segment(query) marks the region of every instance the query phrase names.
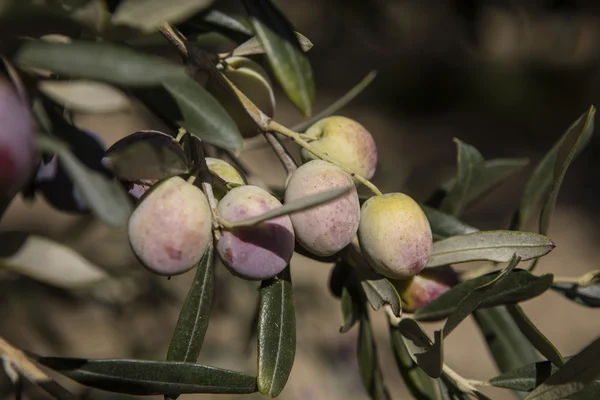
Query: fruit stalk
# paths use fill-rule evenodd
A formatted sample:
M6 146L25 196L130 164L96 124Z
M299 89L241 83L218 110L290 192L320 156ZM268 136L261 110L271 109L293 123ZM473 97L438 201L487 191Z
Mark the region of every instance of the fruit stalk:
M307 142L297 133L273 120L271 120L268 125L268 129L281 134L287 137L295 143L302 147L322 160L327 161L341 168L370 190L376 195L382 195L382 193L375 185L365 178L358 174L343 166L328 155L317 150L311 144Z

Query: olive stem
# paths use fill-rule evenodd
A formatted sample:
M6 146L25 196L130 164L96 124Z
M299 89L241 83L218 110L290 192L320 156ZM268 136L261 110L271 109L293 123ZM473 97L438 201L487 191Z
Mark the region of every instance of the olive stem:
M169 23L164 23L159 30L162 35L175 47L180 55L185 59L189 58L189 54L186 46L181 34L177 32Z
M309 143L304 140L300 135L300 134L280 124L273 120L268 122L268 129L281 134L287 137L295 143L304 148L313 154L318 158L331 163L341 168L370 190L376 195L382 195L382 193L375 185L365 178L360 175L341 165L327 154L316 149Z
M449 377L456 382L459 389L465 393L473 392L477 390L474 385L475 383L479 386L491 386L486 382L466 379L452 369L445 363L443 366L443 372Z
M274 133L270 132L262 132L265 138L285 168L288 175L289 176L295 172L298 168L296 163L292 157Z
M221 236L221 230L220 232L221 226L220 221L221 219L219 215L218 208L217 209L218 203L213 193L212 185L208 182L202 182L202 188L208 200L212 215L213 230L213 234L217 242Z
M176 142L179 143L187 132L185 128L180 128L178 132L178 134L176 138L175 139Z

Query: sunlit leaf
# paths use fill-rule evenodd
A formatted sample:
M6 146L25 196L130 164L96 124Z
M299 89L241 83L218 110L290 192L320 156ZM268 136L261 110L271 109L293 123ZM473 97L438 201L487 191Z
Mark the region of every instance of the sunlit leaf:
M113 23L137 27L147 32L151 32L166 23L178 23L210 6L215 0L172 0L168 1L160 0L125 0L120 2L113 16Z
M276 208L261 215L243 220L239 221L228 221L221 218L221 223L225 228L230 229L242 227L250 227L283 215L287 215L305 210L333 200L346 194L351 188L336 188L300 198L296 200L288 202L282 206Z
M161 395L176 396L181 394L198 393L242 394L257 392L255 377L238 372L194 363L119 359L93 359L49 357L36 357L37 362L86 386L107 391L136 395Z
M222 148L236 151L241 149L243 140L238 128L221 104L200 85L187 76L163 80L163 85L176 101L183 117L182 125L192 134L209 143Z
M135 132L118 141L107 150L103 162L119 179L127 181L135 181L147 179L163 179L188 172L188 161L185 153L172 136L158 131L147 131Z
M40 149L52 153L56 153L64 168L69 176L81 192L86 202L94 213L99 219L112 226L121 227L126 224L132 211L132 206L129 198L122 185L115 180L112 180L101 174L88 168L81 163L62 142L47 136L39 136L37 144Z
M411 357L398 328L389 321L389 331L392 348L398 368L408 389L415 399L420 400L436 400L437 398L434 386L434 382L416 363Z
M600 375L600 364L598 360L600 357L600 338L598 338L578 353L570 358L567 362L528 395L525 400L561 400L582 391Z
M244 0L244 4L250 18L254 32L260 40L265 51L270 65L278 81L288 97L305 116L311 116L315 97L315 88L312 69L309 61L304 53L292 26L285 16L271 0Z
M75 41L67 44L61 43L51 43L36 41L27 41L19 49L13 59L17 63L24 66L42 69L76 78L83 78L108 82L125 86L137 87L158 86L164 79L175 78L180 79L185 76L184 68L163 58L136 52L125 47L103 42Z
M495 231L481 231L469 234L450 237L434 243L431 256L426 267L434 267L472 261L481 261L508 262L514 253L523 260L527 260L545 255L555 248L554 243L547 237L536 233L509 231L499 230Z
M211 241L197 268L194 280L181 309L177 323L172 337L167 356L167 361L173 361L196 362L200 353L209 322L211 308L213 300L214 283L215 279L214 272L214 264L215 264L213 243Z
M457 139L454 139L457 146L457 174L456 181L452 188L442 202L439 210L455 216L459 215L465 207L467 200L467 196L482 170L484 161L483 157L476 148Z
M262 282L260 293L260 304L258 324L258 359L257 382L259 391L264 395L270 397L277 397L285 386L292 368L295 356L296 346L296 322L294 300L289 265L280 276Z
M251 55L264 54L265 50L260 40L256 37L252 37L252 38L238 46L232 51L231 55L236 56L246 56ZM307 38L299 32L294 32L301 46L302 50L306 52L310 50L313 46L312 42Z
M102 269L89 261L72 249L68 247L44 237L18 232L2 232L0 236L0 269L4 268L56 287L71 289L89 286L109 277Z
M558 366L562 366L564 363L563 357L556 348L533 323L527 316L520 306L516 304L507 304L507 309L513 319L521 331L538 351L549 360Z
M122 111L130 107L129 99L122 93L116 89L108 85L99 82L87 81L48 81L39 82L39 88L42 92L58 103L73 111L89 113L106 113Z
M540 295L550 288L553 278L552 274L536 276L523 269L516 269L501 281L494 285L477 308L487 308L505 304L515 303L527 300ZM434 321L444 319L454 312L460 302L474 290L493 281L501 272L494 272L459 283L419 310L414 315L414 319L425 321Z

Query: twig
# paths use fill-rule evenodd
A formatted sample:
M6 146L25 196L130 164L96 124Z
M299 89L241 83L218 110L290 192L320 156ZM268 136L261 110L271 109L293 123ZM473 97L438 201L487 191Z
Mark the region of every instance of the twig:
M262 132L265 138L285 168L288 175L289 176L295 172L297 168L297 164L284 146L274 133L270 132Z
M188 59L189 55L187 47L184 41L185 37L180 33L175 30L169 23L165 23L159 30L162 35L176 48L178 52L184 60Z
M268 129L272 131L277 132L287 137L316 156L316 157L329 162L341 168L370 190L376 195L382 195L382 193L375 185L365 178L342 165L328 155L316 149L309 143L302 139L298 133L280 124L273 120L271 120L268 125Z

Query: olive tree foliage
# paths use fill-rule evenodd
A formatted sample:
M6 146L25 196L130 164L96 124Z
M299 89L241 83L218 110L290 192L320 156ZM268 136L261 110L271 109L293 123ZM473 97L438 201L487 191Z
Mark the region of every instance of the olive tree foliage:
M294 297L290 260L294 251L332 265L329 285L332 296L341 303L341 334L358 329L357 358L366 395L374 399L391 399L377 359L377 348L394 353L400 374L415 399L487 399L480 387L491 386L513 390L524 399L599 399L600 340L596 340L578 353L565 358L528 317L518 303L555 291L586 308L600 306L599 273L561 279L537 271L538 261L557 246L547 234L561 185L569 166L586 146L593 132L596 109L592 106L576 120L533 170L510 225L486 231L460 221L461 215L474 201L525 168L528 159L486 159L472 146L457 139L457 173L427 199L415 200L405 193L383 193L370 181L377 161L376 143L360 122L334 115L375 79L373 71L333 105L316 114L313 108L316 95L312 69L307 55L313 44L271 0L240 0L244 14L228 15L212 0L0 0L0 49L3 63L0 90L0 216L15 196L43 196L55 209L90 215L111 226L127 228L131 248L148 273L170 276L190 271L191 284L164 360L62 358L22 351L0 338L0 355L6 373L16 385L24 378L61 400L76 397L45 372L53 371L88 387L132 395L163 395L171 399L189 393L247 394L256 392L275 398L283 391L294 364L296 333ZM217 258L231 271L231 278L261 281L256 322L257 367L255 376L197 363L209 322ZM41 236L20 232L1 232L0 266L62 288L92 285L103 278L103 272L73 250ZM134 98L168 126L170 132L136 131L108 148L93 134L77 127L71 118L74 111L106 112ZM458 375L444 360L444 340L472 313L502 374L483 382ZM260 135L273 150L288 173L283 191L249 184L247 169L235 156L246 138ZM274 85L279 85L289 100L307 119L296 127L287 127L274 120ZM385 312L389 322L389 343L375 343L369 313ZM204 39L214 33L231 46L226 53L213 53ZM151 54L148 44L167 45L180 59ZM487 260L485 266L458 274L453 265ZM284 149L283 140L302 148L301 165ZM432 336L421 327L432 321L446 321ZM537 220L537 232L524 231L526 224Z

